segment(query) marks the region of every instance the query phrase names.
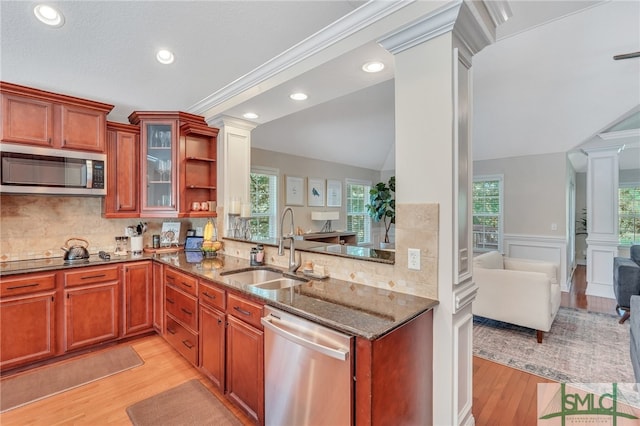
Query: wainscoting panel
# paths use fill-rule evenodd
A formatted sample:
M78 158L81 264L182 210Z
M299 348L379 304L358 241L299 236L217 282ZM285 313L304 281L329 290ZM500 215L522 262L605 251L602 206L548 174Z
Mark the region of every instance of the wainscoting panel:
M613 259L618 255L617 244L606 244L606 242L599 244L590 241L587 250L587 258L589 261L587 265L587 295L603 297L614 299L615 295L613 289Z
M454 359L459 360L455 366L453 382L454 388L458 391L453 394L458 396L455 402L456 406L457 420L455 424L461 425L466 424L473 424L472 409L472 378L473 374L472 361L472 357L466 356L467 353L472 352L473 346L473 316L471 312L471 306L467 305L463 311L455 315L453 319L453 331L454 343L453 347L458 349Z
M503 244L504 254L509 257L549 261L558 264L558 274L557 279L561 287L561 291L570 291L572 266L567 264L567 242L562 238L543 236L525 235L505 234Z

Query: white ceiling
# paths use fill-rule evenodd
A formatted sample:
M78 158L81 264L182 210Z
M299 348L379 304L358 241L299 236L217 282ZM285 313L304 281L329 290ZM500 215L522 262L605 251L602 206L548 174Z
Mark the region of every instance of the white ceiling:
M192 110L204 99L219 92L268 61L362 5L363 1L128 1L124 2L98 1L48 2L59 7L66 16L66 24L60 29L45 28L34 17L32 11L35 2L0 0L0 76L2 80L114 104L109 120L124 122L133 110ZM393 58L375 43L369 43L301 76L277 86L226 110L225 114L238 117L249 109L261 115L251 141L260 148L344 163L377 170L394 169ZM503 44L515 44L524 34L536 32L575 12L603 9L599 2L564 1L517 1L510 3L514 16L498 30L496 48ZM513 149L520 144L473 136L475 153L490 152L497 157L525 154L529 148ZM374 57L383 60L389 65L383 74L375 76L363 74L359 69L363 60ZM177 61L168 67L155 62L155 50L161 47L173 49ZM294 105L286 96L292 88L310 91L310 99ZM483 87L481 52L474 60L475 88ZM610 56L628 51L630 46L612 46L601 53ZM488 79L494 85L510 70L504 68L499 76L492 70ZM605 15L600 19L611 28L616 28L615 16ZM530 55L532 51L521 51L522 56Z

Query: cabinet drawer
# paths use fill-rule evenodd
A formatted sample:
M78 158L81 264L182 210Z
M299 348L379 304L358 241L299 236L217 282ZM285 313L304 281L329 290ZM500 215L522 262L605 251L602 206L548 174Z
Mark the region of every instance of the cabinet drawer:
M191 363L195 366L197 366L198 347L197 344L198 340L197 335L184 327L169 315L166 315L166 340Z
M199 300L201 303L211 307L216 308L224 312L226 306L225 291L216 287L200 282L199 285Z
M165 291L165 307L166 311L174 316L174 317L193 330L197 330L197 299L194 298L170 286L166 286Z
M197 279L169 268L167 268L165 272L165 283L170 284L185 291L186 292L194 296L198 296L197 289Z
M70 287L103 282L119 280L119 270L118 266L108 266L110 267L80 268L79 270L71 272L64 272L64 277L65 287Z
M262 316L262 305L248 300L232 294L228 293L228 299L227 304L228 308L227 312L237 318L257 328L262 330L262 326L260 321Z
M46 273L42 274L28 274L2 278L0 280L0 297L4 297L54 289L56 284L55 277L55 273Z

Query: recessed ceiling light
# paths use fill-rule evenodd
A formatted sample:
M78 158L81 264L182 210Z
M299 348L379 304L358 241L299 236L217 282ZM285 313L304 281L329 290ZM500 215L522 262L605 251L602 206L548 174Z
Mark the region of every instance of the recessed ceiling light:
M300 101L302 100L306 100L308 97L305 93L299 92L289 95L291 99Z
M243 117L249 119L255 119L259 117L258 114L252 112L248 112L244 114L243 113Z
M63 26L65 21L64 17L61 12L50 6L42 4L34 6L34 13L38 20L39 20L45 24L54 27L59 27Z
M165 64L170 64L174 62L174 56L172 52L166 49L162 49L157 52L156 57L156 58L160 63Z
M363 71L371 73L379 72L383 70L385 66L382 62L374 61L370 62L366 62L362 67Z

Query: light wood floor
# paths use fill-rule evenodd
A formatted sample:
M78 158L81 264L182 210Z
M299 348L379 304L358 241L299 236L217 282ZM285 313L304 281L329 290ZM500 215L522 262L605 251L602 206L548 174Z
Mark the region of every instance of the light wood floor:
M128 342L136 351L144 361L144 365L83 386L7 412L0 415L1 426L21 425L132 425L125 409L134 403L195 378L200 380L206 386L246 425L253 424L250 419L228 402L225 397L212 386L210 381L182 357L157 334ZM4 389L0 380L0 394Z
M211 384L209 380L195 369L159 336L150 336L129 342L143 359L144 365L84 386L8 412L0 415L1 426L21 425L131 425L125 410L129 405L197 377L246 425L252 424L250 419L228 402ZM523 426L536 424L536 400L537 384L548 380L475 357L473 361L473 412L477 426L494 425L516 425ZM562 306L605 312L615 312L615 302L609 299L590 297L585 295L586 284L584 267L579 267L575 273L571 293L562 294ZM0 380L0 393L4 389Z
M473 361L473 403L472 410L475 420L476 426L500 425L509 426L515 425L522 426L537 425L537 384L552 381L474 356ZM583 309L598 312L615 313L616 302L612 299L595 297L586 295L586 274L584 266L579 266L574 273L571 292L562 294L561 306Z

